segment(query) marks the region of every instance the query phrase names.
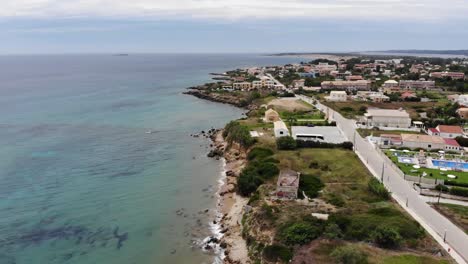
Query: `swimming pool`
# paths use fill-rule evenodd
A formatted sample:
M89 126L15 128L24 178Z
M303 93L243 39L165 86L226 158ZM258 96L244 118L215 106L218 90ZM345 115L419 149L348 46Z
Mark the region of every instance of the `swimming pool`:
M414 158L408 157L398 157L398 162L408 164L414 164L415 162Z
M436 167L440 167L447 168L456 169L468 170L468 163L466 162L447 161L443 160L432 160L432 164Z

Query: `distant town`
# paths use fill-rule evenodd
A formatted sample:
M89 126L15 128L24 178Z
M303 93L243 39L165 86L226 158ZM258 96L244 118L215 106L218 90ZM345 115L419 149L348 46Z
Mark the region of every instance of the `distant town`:
M213 74L215 82L189 88L186 93L205 99L235 105L249 110L246 117L228 124L222 133L224 144L217 143L215 153L224 153L229 168L228 183L222 194L226 199L245 200L238 205L244 207L242 227L239 231L247 241L254 241L259 248L247 245L250 257L240 257L229 249L239 246L231 233L226 237L228 262L244 264L246 259L301 263L301 259L322 257L331 261L336 260L337 251L315 252L311 247L335 247L344 242L371 241L371 245L354 250L371 260L374 249L390 259L395 249L410 249L421 262L446 261L445 255L462 264L468 255L465 245L468 229L466 210L468 203L468 137L466 122L468 115L468 59L335 55L317 56L310 61L279 66L254 67ZM409 235L401 226L414 224L406 214L401 214L403 209L418 221L425 231ZM387 227L399 238L387 244L375 237L390 235L380 228ZM392 218L375 214L376 202L384 204ZM410 241L427 240L427 233L433 238L432 250L420 244L410 245ZM292 211L303 212L303 216L291 216ZM425 254L433 255L434 259L423 259ZM232 212L226 211L225 217L233 218ZM308 236L308 228L317 229ZM300 239L294 234L307 233ZM353 233L356 228L367 233ZM443 249L433 251L436 244Z

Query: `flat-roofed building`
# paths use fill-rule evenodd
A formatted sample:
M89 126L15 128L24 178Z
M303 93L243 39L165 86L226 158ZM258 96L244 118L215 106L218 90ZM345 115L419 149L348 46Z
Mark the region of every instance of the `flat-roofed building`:
M418 81L412 80L401 80L399 83L400 89L405 89L426 90L435 89L435 81L417 80Z
M465 79L465 73L461 72L449 72L445 71L447 72L432 72L430 75L430 77L435 78L440 78L449 77L455 80L460 79Z
M321 85L322 89L327 90L346 90L350 91L357 90L370 90L371 86L371 82L366 80L359 80L357 81L325 81L321 83Z
M367 126L374 127L383 127L404 128L411 128L411 119L408 112L402 109L397 110L389 109L375 109L368 109L366 114L364 114L363 121Z
M240 90L250 90L252 88L252 84L249 82L236 82L238 83L233 83L232 85L233 89Z
M325 96L326 101L341 102L347 101L347 93L344 91L331 91L329 96Z
M324 142L337 144L342 143L346 141L345 137L339 128L335 126L317 126L313 127L303 126L292 126L291 129L292 137L297 140L312 141Z

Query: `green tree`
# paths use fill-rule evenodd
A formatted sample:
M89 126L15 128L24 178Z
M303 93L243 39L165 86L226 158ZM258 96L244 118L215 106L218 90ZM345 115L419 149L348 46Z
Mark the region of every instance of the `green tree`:
M286 137L281 137L276 140L277 148L280 150L292 150L296 149L297 145L296 141L291 137L289 136L284 136Z
M399 233L395 228L386 226L379 226L373 231L372 235L373 241L380 246L386 248L395 248L399 246L402 240L402 238Z

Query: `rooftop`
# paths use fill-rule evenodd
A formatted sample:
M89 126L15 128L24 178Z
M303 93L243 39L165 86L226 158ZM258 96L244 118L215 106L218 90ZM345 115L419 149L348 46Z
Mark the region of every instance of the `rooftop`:
M402 140L405 141L410 142L414 142L429 143L444 144L445 142L443 138L438 136L423 135L415 134L401 134Z
M292 126L291 129L291 133L294 138L298 135L306 136L319 135L323 136L325 142L338 144L346 141L346 139L338 127L334 126L317 126L313 127L301 126Z
M288 169L284 170L281 170L278 179L277 185L280 186L285 186L296 187L296 189L299 185L299 181L300 175L298 172Z
M286 125L283 121L279 120L281 121L278 121L274 122L274 129L283 129L288 130L287 126Z
M374 116L393 117L408 117L409 119L409 113L402 109L380 109L374 108L376 109L368 109L366 115L367 116Z
M442 133L448 133L459 134L463 134L463 129L459 126L442 125L438 125L440 126L437 126L437 130L441 132Z

